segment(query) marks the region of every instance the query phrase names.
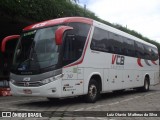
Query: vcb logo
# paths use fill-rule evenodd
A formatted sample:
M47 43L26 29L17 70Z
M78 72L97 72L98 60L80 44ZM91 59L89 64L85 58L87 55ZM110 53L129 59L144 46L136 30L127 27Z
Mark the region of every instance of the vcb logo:
M116 62L116 65L124 65L125 57L120 55L112 55L112 64L115 64Z

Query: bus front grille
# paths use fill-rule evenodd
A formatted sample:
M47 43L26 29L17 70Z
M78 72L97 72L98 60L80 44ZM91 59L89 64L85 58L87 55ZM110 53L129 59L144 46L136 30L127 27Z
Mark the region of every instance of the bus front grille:
M15 85L17 86L30 87L37 87L42 85L43 84L39 81L34 81L36 82L16 82Z

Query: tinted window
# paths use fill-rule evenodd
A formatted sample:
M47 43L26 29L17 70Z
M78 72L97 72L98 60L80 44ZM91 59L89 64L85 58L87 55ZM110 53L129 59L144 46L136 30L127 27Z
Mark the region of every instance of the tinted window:
M73 62L77 60L81 57L83 50L88 34L90 27L90 25L82 23L69 23L68 26L70 26L74 28L73 30L66 32L65 39L64 37L63 55L63 65L66 65Z
M9 87L9 82L6 80L2 80L4 81L0 81L0 87L6 88L4 87Z
M147 46L148 45L143 45L144 47L144 59L146 59L150 60L151 58L151 47Z
M91 49L100 51L109 52L111 51L109 51L110 43L108 39L108 32L102 29L95 27L92 39L91 45Z
M119 54L123 54L123 41L121 37L121 36L118 35L107 31L99 28L95 27L92 40L91 45L91 49L100 51L112 53Z
M111 51L116 54L123 54L123 41L121 37L121 36L118 35L110 32L109 35L110 46L111 44L110 48L111 46Z
M151 59L154 61L158 59L158 53L157 49L152 47L151 50Z
M144 58L144 49L143 44L139 42L135 42L135 49L136 57L140 58Z
M133 40L119 35L114 33L109 32L105 30L95 27L91 44L91 49L100 51L107 52L111 53L124 55L128 56L141 58L145 59L156 60L158 59L158 53L156 48L152 48L139 42Z
M133 40L123 37L122 36L124 49L123 54L127 56L135 57L135 53L134 42Z

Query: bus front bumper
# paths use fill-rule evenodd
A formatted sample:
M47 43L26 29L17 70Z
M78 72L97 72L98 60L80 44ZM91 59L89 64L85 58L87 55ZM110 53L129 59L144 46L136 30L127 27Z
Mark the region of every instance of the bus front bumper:
M14 96L36 96L47 97L60 98L61 96L61 80L58 80L54 81L44 85L36 87L31 87L17 86L10 82L11 94Z

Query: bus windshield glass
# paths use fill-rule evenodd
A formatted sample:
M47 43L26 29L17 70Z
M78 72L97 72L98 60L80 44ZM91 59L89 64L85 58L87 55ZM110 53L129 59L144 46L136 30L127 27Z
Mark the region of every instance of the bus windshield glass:
M55 42L55 32L58 27L59 26L55 26L53 27L43 28L41 29L25 32L22 34L20 39L17 45L14 56L13 64L13 68L17 71L32 71L39 70L53 66L55 66L58 62L58 55L59 57L58 47Z

